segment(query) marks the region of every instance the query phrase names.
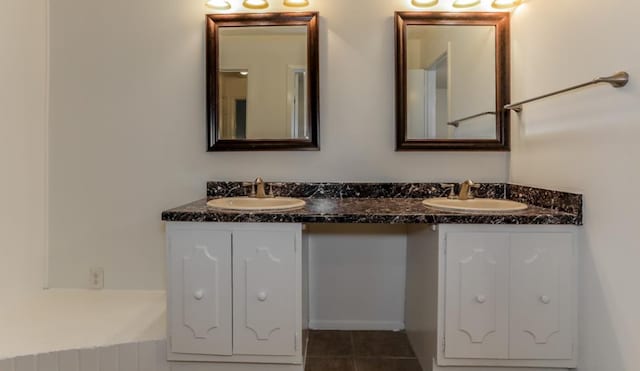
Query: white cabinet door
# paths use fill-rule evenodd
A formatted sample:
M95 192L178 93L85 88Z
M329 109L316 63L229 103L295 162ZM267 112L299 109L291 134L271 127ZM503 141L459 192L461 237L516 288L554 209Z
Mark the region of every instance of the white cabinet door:
M508 359L508 294L509 264L508 253L509 241L508 234L500 233L489 233L462 232L446 234L445 312L445 357L451 358Z
M571 359L573 355L573 298L572 294L573 278L573 235L569 233L524 233L520 234L512 234L511 255L510 359Z
M168 236L169 252L169 261L170 351L176 353L215 355L232 355L232 317L231 256L231 233L224 231L208 231L200 229L175 228Z
M296 295L296 234L288 231L239 231L233 233L234 319L233 353L241 355L294 355L296 351L296 308L299 304Z

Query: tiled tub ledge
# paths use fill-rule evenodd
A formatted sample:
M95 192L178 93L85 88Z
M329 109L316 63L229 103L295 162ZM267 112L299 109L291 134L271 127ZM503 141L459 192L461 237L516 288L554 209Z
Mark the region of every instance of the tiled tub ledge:
M156 341L145 341L107 346L91 347L70 350L28 355L0 360L0 371L99 371L103 370L118 371L167 371L178 370L166 360L166 340L158 340Z
M30 364L41 360L38 370L42 369L42 362L49 363L54 357L58 363L73 362L78 359L93 363L103 353L105 357L121 351L127 354L140 344L140 352L156 352L156 342L166 339L166 295L164 291L65 290L23 291L1 290L2 302L0 310L0 371L31 371ZM43 368L47 370L58 370L72 371L78 368ZM124 344L133 344L125 348Z
M0 290L0 371L219 371L248 371L243 364L222 364L218 366L193 362L167 362L166 320L166 295L164 291L76 290L16 291ZM260 371L288 371L290 366L266 365Z
M475 192L478 197L488 198L509 199L529 204L528 210L505 213L473 213L444 211L430 208L422 204L422 200L426 198L448 196L448 190L438 183L287 183L277 182L269 184L277 196L295 197L305 199L307 204L304 208L290 211L248 212L220 211L207 206L206 201L213 198L244 196L247 190L241 182L208 182L207 187L207 198L163 212L162 219L166 221L181 222L249 222L282 223L341 223L396 224L517 224L582 225L582 195L501 183L483 183Z

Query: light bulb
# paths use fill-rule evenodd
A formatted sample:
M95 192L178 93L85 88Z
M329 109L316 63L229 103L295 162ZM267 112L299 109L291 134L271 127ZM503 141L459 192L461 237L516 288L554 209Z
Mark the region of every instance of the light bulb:
M309 1L307 0L284 0L284 5L290 7L305 7L309 5Z
M209 0L206 2L206 6L214 9L221 10L227 10L231 8L231 4L228 1L224 0Z
M244 0L243 5L245 8L254 9L264 9L268 7L269 5L267 0Z
M437 5L439 0L412 0L411 2L413 6L420 7L429 7Z
M492 7L499 9L506 9L515 7L521 4L521 0L494 0L492 4Z
M473 7L479 4L480 4L481 0L457 0L453 3L453 7L458 8L466 8Z

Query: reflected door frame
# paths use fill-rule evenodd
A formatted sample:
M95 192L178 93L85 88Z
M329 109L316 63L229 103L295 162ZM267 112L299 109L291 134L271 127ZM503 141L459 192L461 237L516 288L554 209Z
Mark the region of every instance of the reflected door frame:
M408 99L415 103L407 106L407 135L409 139L430 138L438 138L437 121L438 115L437 113L440 100L438 97L438 78L437 73L442 64L446 63L447 80L446 109L446 122L450 121L451 117L452 78L451 57L451 43L448 43L447 48L430 66L426 68L412 69L407 71L407 79ZM452 134L449 127L446 127L447 131L447 138L451 138ZM418 116L417 120L420 121L420 130L417 130L416 122L416 115ZM418 108L414 110L416 100L420 100L420 104Z
M232 124L227 128L222 127L220 130L220 135L225 138L238 139L237 134L237 100L245 100L245 127L249 120L249 111L248 106L249 102L248 97L249 86L249 81L247 78L247 93L244 97L236 95L222 94L220 96L220 108L219 112L220 116L219 119L221 123L227 122ZM237 67L239 68L230 68L220 69L219 73L234 73L249 72L248 68Z
M293 138L308 138L308 121L306 115L303 115L303 121L301 126L299 121L300 115L300 107L306 107L307 103L306 86L308 85L307 78L307 71L306 66L298 65L288 65L287 80L287 116L290 122L291 133ZM300 89L298 76L301 72L304 78L303 89L303 94L299 95ZM302 135L300 135L300 127L302 127Z

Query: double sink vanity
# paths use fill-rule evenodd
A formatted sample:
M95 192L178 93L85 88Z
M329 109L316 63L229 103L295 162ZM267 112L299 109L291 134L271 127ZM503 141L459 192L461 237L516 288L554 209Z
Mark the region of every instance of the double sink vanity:
M582 220L582 197L578 195L500 183L475 185L469 181L453 188L446 184L416 183L274 183L266 185L259 178L255 183L229 182L210 182L207 186L207 198L162 213L162 219L167 222L169 359L178 362L206 362L208 370L303 370L308 324L308 238L313 229L305 226L324 223L406 225L407 251L405 322L407 335L423 369L458 371L457 367L532 367L539 370L576 367L576 264L577 258L576 231Z
M309 320L309 240L315 224L396 224L406 233L406 283L404 322L407 336L423 370L485 371L500 367L505 371L524 368L533 371L576 367L576 294L577 228L582 222L582 196L509 184L369 183L270 183L257 178L255 182L209 182L206 198L162 213L167 224L168 298L168 359L181 365L205 363L208 371L303 371ZM510 147L510 39L510 14L506 12L397 12L393 15L395 27L395 57L396 151L508 151ZM230 151L320 150L320 73L321 49L319 12L287 13L207 14L206 21L207 150L211 152Z

